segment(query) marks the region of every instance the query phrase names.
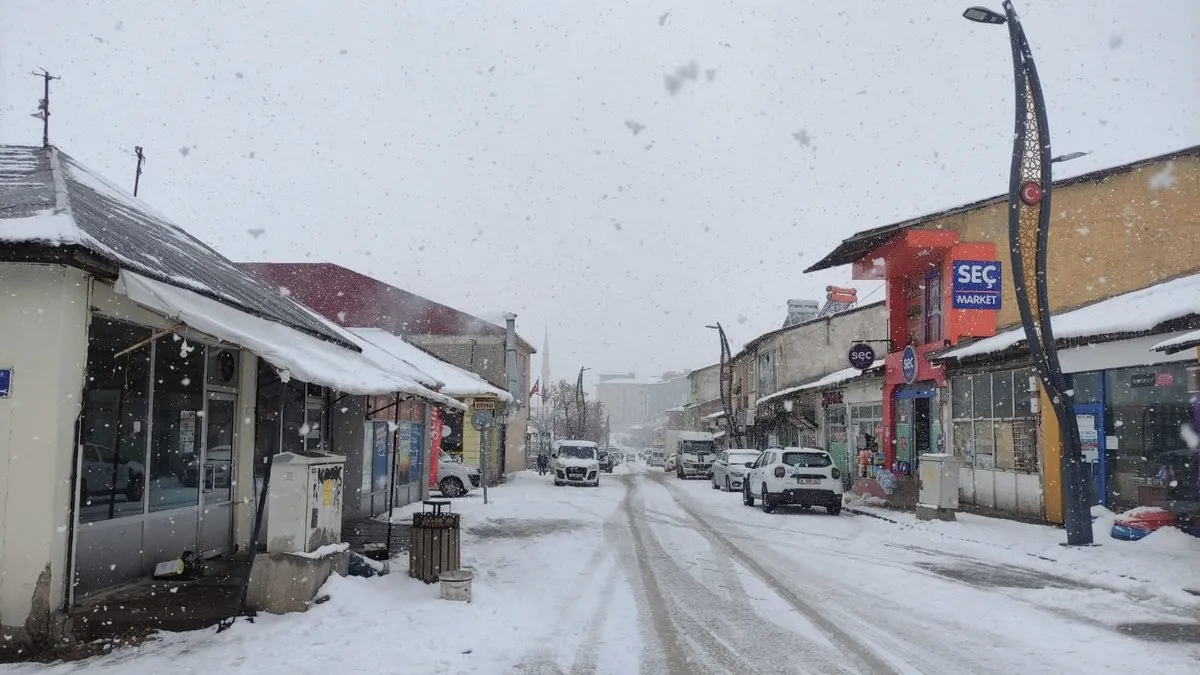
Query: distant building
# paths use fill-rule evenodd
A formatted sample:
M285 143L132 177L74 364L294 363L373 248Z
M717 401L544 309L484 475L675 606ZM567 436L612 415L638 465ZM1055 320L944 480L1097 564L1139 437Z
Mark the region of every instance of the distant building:
M613 433L622 433L637 425L651 425L668 410L688 404L690 394L690 385L685 372L667 372L655 379L639 380L634 373L601 374L597 389L597 399L604 405L606 412L610 417L611 429Z

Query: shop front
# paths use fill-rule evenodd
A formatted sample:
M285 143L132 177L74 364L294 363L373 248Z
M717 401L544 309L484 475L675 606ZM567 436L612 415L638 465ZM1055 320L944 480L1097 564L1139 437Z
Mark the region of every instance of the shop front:
M817 442L819 398L816 392L797 389L776 394L759 400L746 436L751 446L761 450L770 447L815 447Z
M1195 447L1189 447L1185 428L1194 425L1196 417L1196 394L1189 391L1189 363L1169 362L1151 365L1095 370L1071 374L1076 415L1083 443L1084 455L1092 474L1090 503L1103 505L1117 513L1140 507L1166 508L1182 521L1192 521L1200 511L1200 464Z
M883 407L881 399L882 381L879 377L869 377L859 381L849 381L836 388L826 389L821 392L823 426L820 435L820 446L827 450L841 470L848 490L856 479L874 477L883 461L880 443L883 429ZM861 377L861 373L856 371L855 377Z

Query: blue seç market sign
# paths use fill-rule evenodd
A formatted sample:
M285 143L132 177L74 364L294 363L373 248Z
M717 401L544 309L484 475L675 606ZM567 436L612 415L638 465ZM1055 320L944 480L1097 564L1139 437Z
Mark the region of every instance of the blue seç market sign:
M908 345L903 351L901 359L901 371L905 384L912 384L916 382L919 372L917 352L912 345Z
M1000 261L956 261L952 262L952 290L953 300L952 305L954 309L1001 310L1002 270Z

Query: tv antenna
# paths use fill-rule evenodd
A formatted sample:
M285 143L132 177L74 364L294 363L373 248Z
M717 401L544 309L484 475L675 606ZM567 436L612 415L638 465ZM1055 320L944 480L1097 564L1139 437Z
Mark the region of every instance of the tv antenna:
M133 192L133 196L137 197L140 182L140 178L143 172L143 168L146 158L143 151L143 146L135 146L136 165L135 180Z
M43 120L43 147L49 147L48 130L49 126L50 106L50 84L51 80L57 80L62 78L52 75L43 68L40 72L33 72L32 75L43 79L44 85L44 93L43 98L39 99L38 111L30 116Z

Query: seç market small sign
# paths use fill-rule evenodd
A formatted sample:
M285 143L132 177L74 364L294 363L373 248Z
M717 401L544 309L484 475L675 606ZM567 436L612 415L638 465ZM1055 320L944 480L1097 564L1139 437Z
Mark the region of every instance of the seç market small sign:
M916 350L913 345L907 345L903 351L901 359L901 371L905 384L912 384L917 381L918 373L918 358Z

